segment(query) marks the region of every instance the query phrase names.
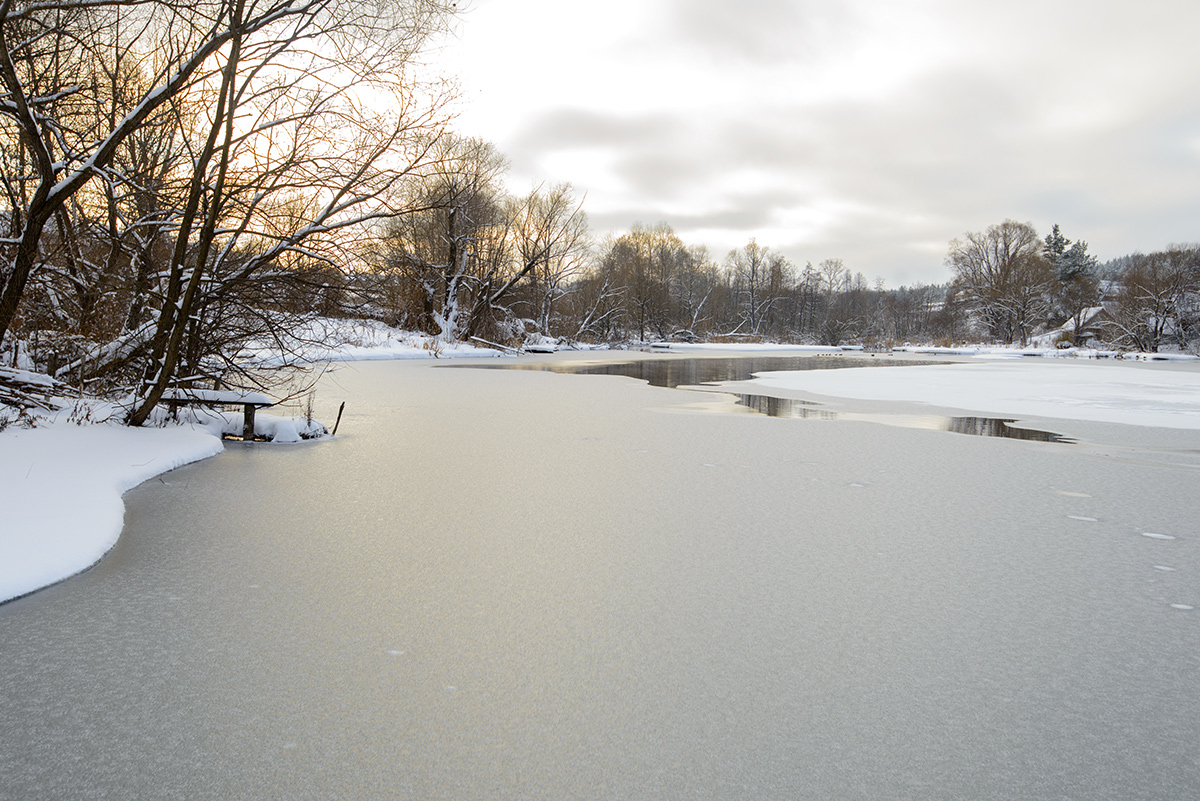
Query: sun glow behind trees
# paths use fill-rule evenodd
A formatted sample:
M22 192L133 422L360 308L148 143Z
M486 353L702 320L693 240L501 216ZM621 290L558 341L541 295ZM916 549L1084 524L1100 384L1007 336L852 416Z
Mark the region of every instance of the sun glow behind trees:
M142 373L131 423L140 424L166 387L181 377L215 379L236 368L227 336L212 336L211 326L243 335L269 334L273 324L261 308L272 284L290 278L279 266L299 261L341 265L346 240L337 233L407 211L394 203L402 176L421 166L444 123L441 97L429 97L406 73L431 36L443 30L454 4L423 0L376 6L347 0L309 0L295 3L201 0L181 5L3 3L0 75L4 81L6 122L16 135L4 147L9 236L0 265L0 337L7 333L20 312L34 328L63 328L86 341L115 343L80 357L96 372ZM60 304L61 288L84 285L114 307L96 330L70 330L72 312ZM166 149L137 148L146 133L157 133ZM38 304L21 303L32 280ZM103 265L92 255L108 251Z

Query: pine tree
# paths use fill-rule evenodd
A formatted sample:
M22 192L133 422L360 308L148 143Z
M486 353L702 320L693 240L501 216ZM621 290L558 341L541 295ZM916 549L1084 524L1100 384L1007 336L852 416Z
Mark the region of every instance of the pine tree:
M1080 337L1085 310L1100 303L1100 284L1096 277L1098 260L1087 252L1088 244L1081 240L1073 243L1061 233L1059 225L1055 224L1051 233L1044 239L1043 254L1054 270L1056 281L1054 294L1056 310L1061 318L1067 318L1072 321L1077 343Z
M1071 243L1071 241L1062 235L1058 224L1054 224L1051 233L1045 237L1043 249L1043 255L1056 269Z

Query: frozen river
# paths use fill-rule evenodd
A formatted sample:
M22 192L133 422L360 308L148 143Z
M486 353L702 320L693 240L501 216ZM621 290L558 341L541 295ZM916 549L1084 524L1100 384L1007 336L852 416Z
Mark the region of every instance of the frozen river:
M161 476L127 494L126 530L111 556L83 576L0 607L0 798L823 799L1180 799L1200 796L1200 608L1199 471L1139 454L1127 447L1140 435L1195 452L1200 434L1127 433L1118 426L1056 424L1055 430L1093 442L1109 434L1119 448L972 437L858 421L782 419L735 411L730 397L651 387L623 377L446 368L426 361L353 364L325 379L318 395L323 419L348 401L337 440L296 446L231 445L220 457Z

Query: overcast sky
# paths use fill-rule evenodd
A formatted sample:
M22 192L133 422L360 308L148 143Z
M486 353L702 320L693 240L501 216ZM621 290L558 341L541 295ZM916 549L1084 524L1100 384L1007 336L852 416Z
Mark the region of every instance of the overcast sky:
M491 140L510 160L509 189L519 194L538 182L568 181L587 195L586 207L595 233L622 233L634 222L669 222L687 244L706 244L718 260L753 237L800 265L835 257L871 281L881 276L889 286L948 281L944 258L949 240L1008 218L1033 223L1043 237L1058 222L1067 238L1086 240L1100 260L1200 239L1200 6L1196 0L681 0L471 0L456 37L438 55L446 71L460 82L458 132Z

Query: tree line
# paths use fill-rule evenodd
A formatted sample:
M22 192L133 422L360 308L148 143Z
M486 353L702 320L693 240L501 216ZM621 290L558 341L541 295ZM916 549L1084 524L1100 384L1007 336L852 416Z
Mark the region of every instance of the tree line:
M966 341L1026 345L1035 335L1052 331L1052 342L1154 352L1163 348L1196 349L1200 335L1200 246L1176 245L1154 253L1130 255L1101 264L1085 242L1067 239L1056 224L1044 239L1031 224L1007 221L949 242L946 262L953 279L943 284L888 289L853 272L837 257L801 266L753 239L718 260L702 245L686 245L667 223L635 224L628 232L592 243L580 205L566 184L518 199L493 194L488 211L430 212L436 219L389 239L370 276L359 274L347 285L354 297L370 296L371 279L388 288L387 322L436 334L482 335L514 345L534 335L589 342L642 342L675 338L768 341L885 347L906 343L962 344ZM464 251L476 267L439 272L429 265L455 263L449 252L451 220L457 218ZM492 221L470 234L460 227L466 219ZM493 292L493 274L516 277L503 283L503 295Z

